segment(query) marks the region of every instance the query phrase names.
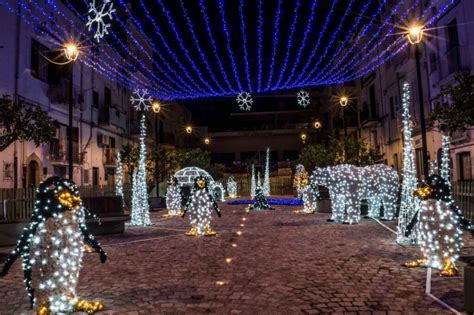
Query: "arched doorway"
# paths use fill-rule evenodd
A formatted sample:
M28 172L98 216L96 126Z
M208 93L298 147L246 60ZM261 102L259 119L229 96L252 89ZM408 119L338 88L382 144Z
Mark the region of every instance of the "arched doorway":
M33 188L37 187L39 183L39 165L37 161L33 160L29 162L28 167L28 187Z

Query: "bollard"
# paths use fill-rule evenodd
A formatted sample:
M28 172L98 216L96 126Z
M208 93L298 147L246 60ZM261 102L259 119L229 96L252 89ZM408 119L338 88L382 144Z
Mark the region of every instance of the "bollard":
M467 265L464 269L464 291L465 311L468 313L474 313L474 265Z

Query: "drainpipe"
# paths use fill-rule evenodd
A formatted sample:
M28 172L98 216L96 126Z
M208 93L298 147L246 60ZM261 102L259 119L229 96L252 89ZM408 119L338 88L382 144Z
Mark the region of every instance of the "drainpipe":
M18 95L19 73L19 56L21 24L21 18L20 20L21 12L21 7L18 1L17 4L17 9L18 13L16 17L16 27L15 50L15 59L14 82L14 97L13 99L15 103L18 103ZM14 143L14 156L13 160L14 178L14 189L18 188L18 155L17 140Z

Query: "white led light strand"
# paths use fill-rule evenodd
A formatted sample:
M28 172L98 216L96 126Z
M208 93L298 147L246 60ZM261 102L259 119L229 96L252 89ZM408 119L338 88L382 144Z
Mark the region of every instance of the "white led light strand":
M236 198L237 198L237 185L236 181L235 181L233 176L230 176L227 181L227 190L229 197L233 199Z
M133 175L132 192L132 199L131 220L130 224L134 226L144 226L151 225L151 221L149 215L148 193L147 189L146 172L146 146L145 142L146 136L146 120L145 113L142 112L140 122L140 136L139 143L140 141L139 151L138 170L135 171Z
M402 183L401 192L399 217L397 231L397 242L417 244L418 242L418 234L416 226L414 226L411 232L408 228L410 223L414 221L419 209L419 201L414 193L417 187L417 181L415 168L414 149L412 142L412 134L411 117L409 112L409 108L411 103L411 97L410 84L406 82L403 85L402 114L403 120L403 141L404 139L403 156Z
M266 153L265 171L264 175L263 190L264 194L266 197L270 196L270 154L270 150L271 149L267 148Z
M112 14L116 11L113 7L113 3L109 0L104 0L101 6L96 4L96 0L92 0L89 6L87 26L89 31L91 31L93 25L95 29L94 37L98 43L106 35L108 34L108 28L110 28L111 24L106 22L108 20L113 20Z
M168 185L165 198L166 200L166 206L168 210L168 216L172 217L181 215L182 201L181 189L179 185L177 178L173 176L171 176L168 182Z

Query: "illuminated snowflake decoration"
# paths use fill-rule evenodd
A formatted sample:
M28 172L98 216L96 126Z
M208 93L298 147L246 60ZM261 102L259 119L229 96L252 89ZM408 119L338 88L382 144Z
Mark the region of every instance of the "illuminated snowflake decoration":
M106 19L113 20L112 14L116 11L113 7L113 3L109 0L104 0L101 6L96 4L96 0L92 0L89 7L88 16L88 20L86 24L90 32L94 24L95 32L94 37L98 43L104 36L108 34L108 29L111 25L110 23L106 23Z
M146 111L150 109L152 100L151 96L148 94L148 90L146 89L135 89L130 99L131 104L134 106L135 110L140 111Z
M309 104L310 106L310 99L309 94L308 92L304 90L300 90L297 94L297 99L298 105L303 107L306 108Z
M239 93L236 99L238 105L240 109L246 111L250 111L253 103L253 99L250 93L246 92L242 92L240 93Z

